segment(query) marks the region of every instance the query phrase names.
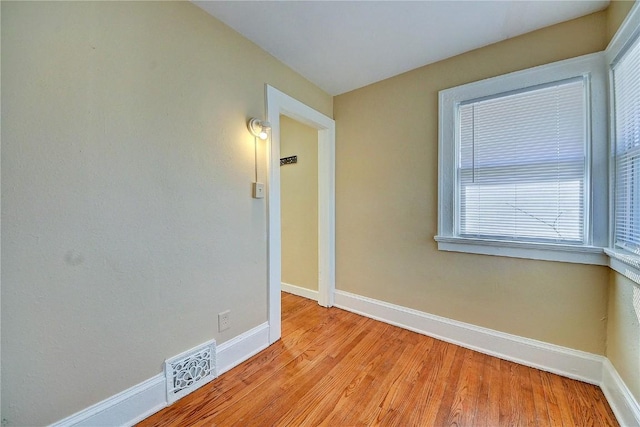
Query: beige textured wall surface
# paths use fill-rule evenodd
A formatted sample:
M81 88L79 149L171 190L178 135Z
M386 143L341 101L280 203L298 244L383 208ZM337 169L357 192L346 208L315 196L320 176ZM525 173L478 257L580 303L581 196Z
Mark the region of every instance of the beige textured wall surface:
M609 5L606 11L607 15L607 39L611 40L635 3L635 0L612 0Z
M297 164L285 165L280 168L281 176L282 269L282 282L317 291L318 287L318 134L317 130L285 116L280 117L280 149L282 158L297 155L299 160Z
M2 2L2 65L2 414L10 425L47 425L161 373L164 360L214 337L220 344L267 320L266 201L251 199L251 183L254 179L254 140L245 127L248 116L264 117L264 83L268 83L331 117L332 98L190 2ZM230 308L232 329L217 333L217 313ZM259 144L259 179L266 180L264 144Z
M618 372L625 383L636 399L640 402L640 285L613 271L612 270L609 296L607 334L607 346L606 355Z
M609 291L607 334L606 355L636 399L640 402L640 285L612 270L610 271L611 281ZM608 37L613 37L634 3L626 1L612 1L608 10Z
M534 32L435 63L334 98L334 117L336 121L336 229L336 285L338 289L489 328L598 354L605 354L608 269L604 267L455 253L439 252L433 238L437 232L438 91L473 81L602 50L606 47L606 13L601 12Z

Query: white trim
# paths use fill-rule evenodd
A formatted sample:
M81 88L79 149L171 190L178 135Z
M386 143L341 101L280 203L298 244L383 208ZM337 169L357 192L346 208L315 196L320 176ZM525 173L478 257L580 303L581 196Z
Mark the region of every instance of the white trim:
M85 409L51 425L51 427L90 426L130 426L148 417L166 406L166 384L164 374L159 374L147 380Z
M606 357L603 362L602 384L601 387L603 392L617 419L621 426L640 426L640 405L621 378L613 365Z
M631 280L636 286L640 286L640 259L637 255L624 252L624 251L605 248L604 252L609 256L609 267L615 271Z
M218 376L219 376L255 355L269 346L269 324L266 322L218 346L217 351Z
M503 75L439 91L439 134L438 177L438 233L436 238L439 250L476 253L501 256L603 265L607 265L606 257L592 252L608 245L608 193L609 189L607 167L608 160L606 107L607 101L606 68L604 52L590 54ZM579 76L589 80L589 99L591 123L588 134L589 152L587 156L590 162L586 178L590 191L585 200L585 223L588 227L586 244L582 246L586 251L574 246L576 254L571 254L557 245L546 247L524 244L517 247L501 241L475 239L471 242L463 242L455 235L456 187L457 172L456 109L460 102L573 78Z
M272 343L279 339L281 334L281 238L280 175L280 114L285 115L318 130L318 257L319 277L318 304L327 307L332 307L335 287L335 122L330 118L267 84L266 86L267 118L271 124L271 137L268 150L267 208L268 214L268 296L269 342Z
M608 64L611 64L615 62L618 56L626 47L629 41L633 38L640 27L640 2L636 2L631 9L623 22L605 50L606 59Z
M313 300L318 302L318 291L313 290L294 285L282 282L281 287L282 291L305 298Z
M161 373L143 382L50 425L51 427L110 426L132 426L167 406L166 385L165 374ZM218 376L238 365L264 349L269 345L269 326L266 322L218 346L216 352ZM197 348L208 344L204 343Z
M602 366L603 356L593 354L501 332L453 320L373 299L337 290L335 306L343 309L441 340L503 359L600 386L602 379Z
M438 242L438 250L510 257L584 264L609 265L608 257L604 253L602 247L562 245L539 243L518 242L508 241L441 236L433 238Z

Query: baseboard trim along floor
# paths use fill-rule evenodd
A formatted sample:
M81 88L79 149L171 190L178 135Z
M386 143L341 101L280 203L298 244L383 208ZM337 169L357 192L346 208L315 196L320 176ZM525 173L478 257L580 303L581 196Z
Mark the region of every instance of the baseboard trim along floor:
M309 299L316 301L318 301L319 297L318 295L318 291L312 290L298 286L282 282L281 285L281 290L288 293Z
M161 373L122 392L51 425L53 427L96 427L131 426L159 411L167 406L167 392L165 375ZM269 327L266 322L218 346L216 354L218 371L217 376L238 365L264 349L268 347Z
M449 319L381 301L338 290L335 294L335 306L358 314L486 354L581 381L600 386L621 426L640 426L640 406L622 380L614 367L606 357L505 333Z
M336 307L489 355L600 386L620 424L624 426L640 425L640 407L612 364L606 357L509 334L441 317L400 306L342 291L335 291L335 302ZM167 406L165 376L161 374L53 424L56 427L133 425ZM218 346L217 352L218 376L268 347L269 335L269 326L266 322ZM317 301L317 292L283 283L283 291Z

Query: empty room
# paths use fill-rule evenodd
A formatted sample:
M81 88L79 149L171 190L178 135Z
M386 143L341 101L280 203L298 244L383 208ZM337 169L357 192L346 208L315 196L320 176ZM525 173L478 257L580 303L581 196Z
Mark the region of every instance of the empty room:
M396 425L400 426L605 425L640 426L640 5L634 1L0 1L1 158L0 405L2 426L309 426Z

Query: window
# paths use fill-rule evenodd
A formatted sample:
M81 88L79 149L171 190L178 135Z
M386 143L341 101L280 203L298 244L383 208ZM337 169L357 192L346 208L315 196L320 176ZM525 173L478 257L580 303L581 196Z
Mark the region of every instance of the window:
M601 248L607 243L607 159L605 113L605 79L603 54L594 54L445 90L440 93L439 226L437 239L439 249L465 252L585 263L608 264Z
M585 183L587 143L586 120L586 83L584 77L566 82L557 82L548 87L528 89L522 92L461 104L458 109L459 152L457 170L458 232L459 236L530 241L557 242L575 244L585 244Z
M637 254L640 253L640 43L637 38L632 46L625 53L612 67L613 111L614 122L612 126L614 141L615 187L614 203L615 207L614 232L614 244L616 248L620 248Z
M613 209L611 244L605 251L610 257L610 268L640 284L640 7L635 6L632 10L607 49L606 57L610 70L609 77L610 93L611 179L613 191L611 202Z

